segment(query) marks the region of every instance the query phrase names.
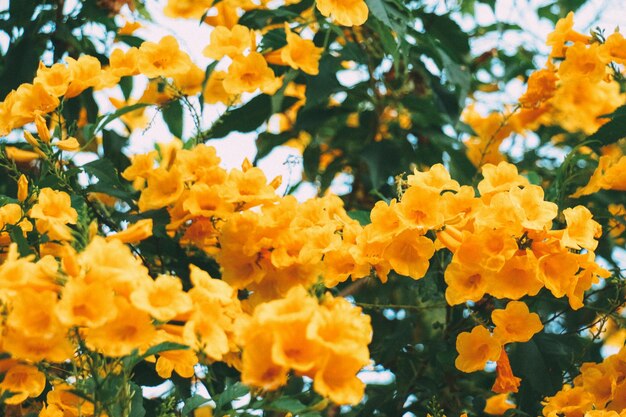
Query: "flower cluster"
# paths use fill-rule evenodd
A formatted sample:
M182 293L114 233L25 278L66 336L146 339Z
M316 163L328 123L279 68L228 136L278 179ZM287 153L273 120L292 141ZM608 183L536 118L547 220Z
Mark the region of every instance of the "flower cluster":
M626 40L620 32L616 31L604 39L601 35L589 36L573 31L574 15L571 11L567 16L557 22L555 30L547 36L547 45L551 47L551 52L545 67L532 73L528 79L526 92L519 98L519 103L515 109L504 114L492 113L483 117L471 106L464 110L463 118L472 128L476 134L467 140L468 158L477 166L487 163L496 164L504 159L498 150L503 141L513 133L523 135L542 126L559 126L569 132L582 132L589 135L595 132L600 126L608 121L604 116L611 113L626 102L626 96L620 91L620 84L615 77L615 66L626 64L623 51L626 46Z
M552 396L545 399L543 413L544 417L554 417L558 415L569 417L585 416L590 417L616 417L623 414L626 407L626 390L624 362L626 353L626 349L622 348L617 354L607 357L602 363L584 363L580 368L580 374L574 380L572 385L564 385L562 390Z
M513 375L506 350L504 349L505 345L514 342L527 342L537 333L543 329L539 316L535 313L530 313L525 303L517 301L512 301L507 304L505 309L493 310L491 318L495 327L492 333L482 325L474 327L470 332L463 332L457 337L456 345L459 355L456 360L456 367L463 372L472 372L482 370L488 361L496 361L497 376L491 391L496 393L505 394L512 392L517 392L521 380Z
M257 307L252 316L240 329L244 352L242 358L242 382L267 390L273 390L287 383L287 373L292 370L295 374L312 378L315 390L338 404L357 404L363 396L365 384L356 377L357 372L369 363L368 345L371 340L371 329L369 317L362 314L360 308L355 307L343 298L325 297L319 304L317 299L309 295L303 287L293 287L283 299L267 302Z
M483 167L483 180L478 184L479 198L470 194L466 212L459 223L448 225L438 235L439 241L453 252L453 258L445 273L446 288L446 299L451 305L480 300L486 293L498 298L518 299L527 295L536 295L544 286L557 298L567 296L571 307L577 309L583 306L583 294L600 277L610 276L609 272L599 267L594 261L594 252L601 229L589 210L583 206L565 209L562 214L566 224L566 229L551 230L558 211L556 204L544 200L544 193L542 187L530 184L526 178L519 175L515 166L502 161L498 166L488 164Z

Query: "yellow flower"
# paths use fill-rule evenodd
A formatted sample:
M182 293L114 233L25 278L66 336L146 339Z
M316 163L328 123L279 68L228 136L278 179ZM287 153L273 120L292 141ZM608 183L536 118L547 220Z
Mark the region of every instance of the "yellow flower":
M65 59L68 63L68 68L71 74L71 81L65 94L65 98L71 98L78 95L88 88L98 86L102 80L101 78L102 72L100 61L93 56L83 55L76 60L69 57Z
M205 103L212 104L218 103L231 104L234 100L233 95L227 92L224 88L223 82L227 75L226 71L214 70L210 75L206 83L203 93L203 99Z
M201 91L205 76L205 72L203 69L192 63L189 68L187 72L174 76L173 79L175 87L182 92L182 94L190 96L198 93Z
M224 79L223 84L224 90L230 94L240 94L244 92L253 92L260 88L263 89L271 85L275 80L274 71L270 68L262 55L256 52L251 52L246 57L240 56L235 57L228 70L228 73Z
M142 219L129 226L124 230L106 237L106 240L109 241L113 239L116 239L124 243L136 243L146 239L152 236L153 226L153 219Z
M364 0L318 0L315 5L323 16L330 17L337 23L344 26L362 25L367 20L369 10Z
M600 55L604 62L613 61L619 64L626 65L626 40L622 34L616 31L610 35L606 38L606 42L599 47L600 51Z
M156 151L152 151L145 154L138 154L132 156L131 165L124 170L121 174L123 178L129 181L132 181L138 178L146 179L153 170L154 170L155 160L157 153Z
M486 164L482 166L482 170L483 180L480 181L477 187L482 197L483 196L499 192L508 191L515 186L524 186L529 185L528 179L518 174L517 166L506 162L500 162L497 166L492 164Z
M6 323L9 328L15 329L21 331L24 336L43 339L50 339L56 337L59 333L64 334L65 329L61 327L60 323L53 312L57 306L57 295L55 291L37 291L30 289L21 289L11 300L11 309Z
M598 167L594 172L589 182L586 186L579 189L571 197L579 197L584 195L588 195L603 189L626 191L626 177L623 172L626 172L626 156L620 155L617 157L609 155L600 156Z
M53 144L55 146L61 150L66 151L77 151L80 149L80 145L78 141L75 137L69 137L66 139L57 141L57 142Z
M234 320L243 315L236 291L225 282L221 280L211 278L209 274L192 265L190 277L194 287L188 292L193 301L193 309L190 319L186 322L183 332L183 340L189 345L201 351L213 360L222 360L229 351L236 350L234 343Z
M562 238L562 243L566 246L575 249L579 249L583 248L592 251L596 249L599 242L595 239L600 237L602 233L602 229L601 225L592 219L593 215L585 206L577 206L573 208L566 208L563 212L567 225Z
M117 48L112 51L109 60L110 70L114 75L118 77L131 76L139 74L138 64L139 56L139 50L135 47L130 47L127 51Z
M158 375L166 379L171 377L173 371L174 371L183 378L191 378L195 373L194 368L198 361L196 354L191 350L173 350L160 353L156 365L156 370Z
M61 416L65 417L68 416L86 416L84 417L93 416L94 412L94 404L80 396L76 395L72 391L75 387L65 384L61 384L57 385L54 385L52 390L48 392L47 397L48 408L62 411ZM57 417L54 413L53 417Z
M574 18L574 13L570 11L565 18L560 19L557 23L554 31L548 35L546 43L547 45L553 47L550 56L559 58L565 56L566 44L568 42L575 42L586 43L591 39L590 37L579 33L573 30Z
M99 282L104 283L114 290L117 295L128 297L138 287L152 280L148 274L147 268L143 266L141 260L137 259L131 252L130 248L118 240L114 239L108 242L102 237L96 236L83 251L79 255L78 261L84 273L84 280L88 283L92 283Z
M226 56L233 58L243 55L244 51L249 48L254 51L256 42L254 32L244 26L237 24L230 29L223 26L218 26L211 32L209 45L203 51L204 55L215 60L219 60Z
M469 332L463 332L457 337L456 344L456 348L459 354L455 362L456 368L466 373L482 370L488 361L495 361L500 357L502 350L501 344L491 334L484 326L476 326Z
M40 190L37 202L31 209L29 213L30 217L37 219L36 224L37 230L41 233L47 233L52 240L72 240L71 230L65 225L70 224L76 224L78 215L75 209L71 207L71 200L69 195L62 191L57 191L50 188L44 188Z
M290 30L289 25L285 22L285 26L287 45L281 51L281 57L283 61L294 69L300 69L304 72L311 75L317 75L319 72L319 62L323 49L314 45L313 41L302 39L299 35L294 33Z
M404 223L410 227L416 227L425 232L430 229L436 229L441 227L445 219L441 207L441 199L440 192L433 188L429 188L420 186L410 186L403 195L400 204L398 204L398 212L401 219Z
M594 399L592 394L588 392L582 387L572 387L566 384L561 391L551 397L547 397L544 403L543 414L546 417L556 417L560 415L564 415L568 417L582 417L587 411L592 410L594 405L593 401Z
M468 301L478 301L483 297L490 286L490 282L494 272L481 268L477 268L467 264L453 261L447 267L444 274L444 278L447 285L445 295L447 303L451 305L455 305L464 303Z
M517 252L513 257L507 260L501 270L496 273L487 291L490 294L498 298L518 299L526 295L535 295L540 291L543 286L543 282L538 278L538 272L537 259L531 250Z
M12 121L13 127L20 127L27 123L34 121L37 114L46 114L56 109L59 105L60 101L56 96L48 92L43 85L39 83L33 84L23 84L19 86L11 100L4 99L6 104L7 100L11 105L9 110Z
M188 55L184 52L180 50L177 40L171 35L167 35L160 40L159 43L145 42L139 47L138 68L140 73L150 78L162 77L170 77L182 74L186 72L190 69L192 62Z
M22 202L25 201L28 196L28 181L25 175L23 173L19 178L17 183L18 187L17 196L18 201Z
M272 359L272 354L273 336L262 329L256 330L248 329L245 344L251 346L250 350L245 348L242 357L242 370L241 379L242 383L268 390L274 390L286 384L287 380L287 375L289 368L276 364Z
M499 394L506 393L517 392L521 381L521 379L513 375L508 356L505 350L502 348L502 352L497 361L497 365L496 372L497 376L493 386L492 387L492 391Z
M184 190L184 184L179 170L175 167L169 170L162 168L158 168L150 172L147 181L147 187L143 190L139 199L138 204L140 211L145 211L165 207L175 202L180 197Z
M385 249L383 253L383 258L387 260L393 269L398 273L412 278L417 280L423 277L428 269L429 265L429 260L433 255L435 251L435 247L432 241L424 236L415 229L411 230L410 229L402 232L391 240L391 242Z
M57 305L57 293L49 289L45 290L35 288L21 288L11 302L11 309L3 336L3 350L10 353L12 357L35 362L43 360L62 362L71 357L74 349L67 336L67 328L62 325L53 312Z
M510 191L510 197L514 206L523 210L519 212L521 216L520 220L522 226L528 229L539 230L543 230L550 229L552 224L553 219L557 216L558 211L558 207L555 203L544 201L544 192L542 187L535 185L528 185L523 188L517 187L513 187Z
M532 73L528 79L527 90L519 99L520 104L524 107L529 108L537 108L544 102L553 97L556 91L556 83L558 79L553 69L542 69Z
M121 297L115 297L115 304L117 314L114 319L99 327L88 329L86 333L86 342L89 347L111 357L118 357L128 355L135 350L143 351L147 349L153 341L156 335L156 331L148 314L133 307L125 300Z
M116 317L117 312L114 306L114 301L115 295L111 288L104 282L94 282L88 283L78 278L69 280L63 289L62 294L62 298L56 307L55 311L57 316L62 323L69 327L77 326L94 327L99 327Z
M365 385L356 375L362 368L364 364L356 358L348 356L338 355L331 352L327 357L323 367L315 374L314 383L314 389L322 395L329 398L334 402L341 405L356 405L362 400L365 389Z
M41 61L33 83L37 84L38 83L42 85L49 93L58 97L65 95L65 94L72 79L71 73L67 66L61 63L54 64L50 67L46 67Z
M139 309L148 313L157 320L165 322L173 319L177 316L189 312L192 308L192 301L189 295L183 291L181 281L176 277L168 275L160 275L150 284L140 286L131 293L130 298L133 305Z
M132 35L134 32L136 30L143 27L140 22L135 21L135 22L126 21L122 27L118 29L117 35Z
M492 320L495 325L494 336L500 340L502 344L513 342L526 342L530 340L532 336L542 330L543 326L539 317L536 313L530 313L528 307L524 302L514 301L510 301L504 309L500 309L492 311Z
M200 19L209 7L210 8L213 2L212 0L169 0L162 12L168 17L177 18Z
M145 113L145 107L140 107L135 110L133 110L122 115L120 118L131 132L137 129L142 129L146 127L149 121ZM117 109L119 109L136 104L138 102L134 100L123 101L109 96L109 100L113 106ZM142 156L141 155L137 155L133 157L133 158Z
M560 65L558 71L559 77L564 83L571 82L575 83L582 79L586 79L593 83L600 81L606 77L607 73L607 68L605 63L600 59L599 52L599 47L596 43L588 46L581 43L577 43L567 48L565 59Z
M580 270L576 254L564 250L557 252L549 253L540 257L538 265L538 276L544 283L545 287L551 291L554 296L558 298L563 296L569 292L571 287L576 286L575 274Z
M205 17L204 22L213 27L224 26L228 28L232 28L237 24L239 17L237 7L235 7L228 1L220 1L208 10L208 15Z
M488 414L495 415L503 415L508 409L512 409L516 407L514 403L510 402L508 393L503 394L498 394L488 398L485 405L484 412Z
M39 113L37 113L34 120L36 127L37 132L41 141L45 143L49 143L51 139L51 133L43 116Z
M29 397L37 397L42 393L45 387L46 381L45 375L41 372L35 366L22 364L15 364L11 359L5 359L0 365L3 369L9 361L9 368L4 375L0 386L0 390L3 394L8 391L14 394L4 399L4 403L12 405L21 403Z
M34 152L25 150L15 147L10 146L6 146L5 150L7 157L13 161L18 162L30 162L38 159L42 156L38 153Z
M461 242L455 253L455 260L464 265L476 265L494 272L499 271L503 266L507 260L514 256L518 248L515 238L509 234L505 233L501 230L494 229L488 228L476 228L472 234L465 232ZM448 226L446 230L452 228Z

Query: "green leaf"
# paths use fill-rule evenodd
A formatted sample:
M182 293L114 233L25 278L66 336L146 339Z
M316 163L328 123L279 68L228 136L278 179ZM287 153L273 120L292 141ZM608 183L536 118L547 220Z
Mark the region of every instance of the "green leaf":
M138 109L146 107L152 105L148 103L137 103L132 105L126 106L116 110L115 112L102 116L97 119L95 124L91 126L91 131L89 131L87 137L91 138L98 134L109 123L123 115Z
M402 155L398 146L390 141L382 141L373 143L364 148L360 156L367 165L369 171L369 175L372 185L372 189L377 190L383 185L387 183L388 179L397 173L397 161L401 160Z
M337 79L336 74L340 67L340 63L338 59L328 54L324 54L320 60L319 65L319 74L316 76L306 76L306 103L304 107L307 109L316 106L321 103L326 103L330 95L336 92L344 89Z
M184 401L184 405L181 411L181 416L186 416L196 409L209 402L210 400L195 393L193 396Z
M122 91L124 97L127 102L130 98L133 86L133 77L131 76L120 77L119 85Z
M143 44L144 40L136 36L130 35L118 35L117 37L116 35L116 40L125 43L130 46L132 47L136 47L138 48Z
M154 346L153 346L146 351L141 357L144 358L167 351L180 350L188 350L189 346L173 342L163 342L159 344Z
M254 131L272 115L272 102L271 97L265 94L262 94L255 97L247 103L240 107L224 114L209 130L207 139L214 138L222 138L233 132L240 132L244 133ZM291 97L286 97L283 101L281 110L287 108L295 103L298 99Z
M369 12L384 24L390 28L393 28L393 25L387 12L384 0L365 0L366 3L369 9Z
M82 166L84 172L97 178L99 182L89 185L86 189L86 191L92 191L101 192L121 199L131 204L133 200L133 191L130 189L128 184L121 183L118 176L118 172L111 160L105 159L98 159Z
M619 108L613 115L611 121L601 126L595 133L588 137L588 140L592 140L599 141L601 146L603 146L614 143L623 138L626 137L626 110Z
M254 160L254 164L261 159L268 155L274 148L283 144L289 140L293 137L293 132L284 132L280 134L273 134L265 132L259 135L256 140L255 143L257 149L257 153Z
M180 101L176 100L169 103L163 108L162 113L163 118L170 131L174 136L178 138L182 138L183 132L184 118L184 114L182 105Z
M446 51L454 61L460 62L462 56L469 54L470 50L469 42L469 38L466 32L462 30L458 24L448 15L439 15L432 13L425 13L420 13L420 18L423 20L425 36L432 38Z
M348 216L353 219L358 221L362 226L364 226L370 223L371 223L370 216L370 212L365 210L351 210L347 212Z
M249 388L239 382L236 382L228 387L222 394L220 394L216 400L216 409L221 410L230 405L232 401L245 395L249 392Z
M110 160L118 171L121 172L130 165L130 160L122 151L128 142L128 138L120 135L111 130L103 130L103 153L104 157Z
M143 396L141 388L136 384L132 382L129 383L132 393L132 395L130 411L127 417L143 417L146 415L146 411L143 405Z
M284 99L284 93L286 89L288 84L296 78L298 74L298 71L291 69L284 75L283 83L282 87L273 95L271 97L271 101L272 105L271 109L272 113L277 113L281 111Z
M125 366L129 369L133 368L140 362L144 359L149 357L161 353L159 352L178 350L185 350L189 349L189 346L173 342L164 342L151 347L142 354L140 356L137 351L132 355L126 358L125 362Z
M295 398L284 397L273 401L268 405L273 409L294 413L299 413L305 410L308 407Z
M5 226L10 237L12 242L16 243L20 256L25 257L23 256L31 255L32 251L25 237L24 237L22 229L16 225L6 224Z

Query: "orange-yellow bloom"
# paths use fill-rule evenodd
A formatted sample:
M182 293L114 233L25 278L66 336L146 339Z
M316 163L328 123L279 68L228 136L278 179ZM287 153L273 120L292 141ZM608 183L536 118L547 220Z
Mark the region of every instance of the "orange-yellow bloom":
M31 209L29 214L32 218L37 219L36 223L37 229L40 233L48 233L49 237L54 240L72 240L71 230L65 225L70 224L76 224L78 217L76 210L72 208L70 196L66 193L61 191L57 191L50 188L42 188L39 194L37 202Z
M259 88L263 89L271 85L275 80L274 71L270 68L262 55L256 52L252 52L245 57L241 56L235 57L229 68L228 73L223 81L224 90L230 94L240 94L244 92L253 92Z
M500 342L495 338L491 334L484 326L476 326L469 332L464 332L458 335L456 342L456 348L459 354L455 362L456 368L466 373L482 370L488 361L495 361L500 357L502 350Z
M250 48L253 50L255 46L255 33L246 27L241 25L236 25L230 29L223 26L218 26L211 32L209 45L203 51L204 55L215 60L219 60L225 56L232 58L242 55L246 49Z
M566 48L566 42L586 43L591 39L590 37L577 32L573 30L574 20L574 12L569 12L567 16L558 21L553 32L549 34L546 41L547 45L552 47L550 57L555 57L557 58L564 57Z
M171 77L187 72L191 65L191 59L186 53L180 50L177 40L172 35L167 35L161 39L158 43L148 42L144 42L139 49L139 55L137 65L140 73L150 78L155 78L160 76Z
M116 317L117 312L114 306L114 292L103 282L97 282L87 283L80 279L70 279L63 289L62 298L56 308L56 315L63 324L69 327L76 326L97 327L106 323Z
M115 302L117 313L116 317L102 326L90 329L86 333L86 343L92 349L99 351L108 356L117 357L129 355L132 351L137 350L141 352L148 348L153 341L156 335L156 331L152 324L148 314L133 307L126 300L121 297L116 297Z
M500 309L492 311L492 320L495 325L494 336L500 340L502 344L513 342L526 342L531 339L533 335L544 329L539 316L535 313L530 313L528 307L524 302L516 301L510 301L504 309Z
M28 181L25 175L23 174L19 176L18 183L18 188L17 195L18 201L22 202L25 201L28 196Z
M319 62L323 48L318 47L310 40L304 40L297 34L291 31L287 23L285 23L287 45L281 51L281 57L283 61L294 69L300 69L304 72L311 75L317 75L319 72Z
M367 20L369 10L364 0L316 0L316 6L323 16L330 17L337 23L344 26L358 26L363 24Z
M527 90L519 99L520 104L524 107L529 108L536 108L546 101L553 97L556 91L556 84L558 79L554 71L550 69L542 69L532 73L528 80Z
M107 236L106 239L108 241L115 239L119 240L124 243L136 243L148 238L152 236L153 226L153 219L142 219L129 226L124 230L114 234Z
M153 317L160 321L166 322L181 314L189 312L192 308L192 301L189 295L182 290L182 282L176 277L168 275L160 275L150 284L145 284L139 287L130 295L130 299L133 305L139 309L149 313Z
M508 409L512 409L516 407L514 403L510 402L509 395L505 393L506 394L498 394L488 398L485 405L484 412L488 414L495 415L503 415Z
M505 350L502 348L502 352L497 361L497 365L496 372L497 376L491 391L497 393L506 393L517 392L521 381L521 379L513 375L508 356Z
M46 379L44 374L38 370L36 366L21 364L15 364L14 360L4 359L0 365L3 369L5 364L10 366L4 375L0 386L0 390L4 395L7 391L14 394L4 399L4 403L12 405L21 403L29 397L36 397L40 395L45 387Z

